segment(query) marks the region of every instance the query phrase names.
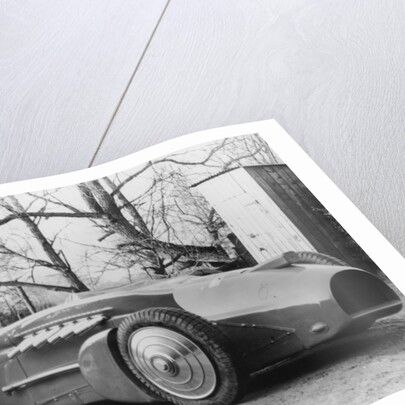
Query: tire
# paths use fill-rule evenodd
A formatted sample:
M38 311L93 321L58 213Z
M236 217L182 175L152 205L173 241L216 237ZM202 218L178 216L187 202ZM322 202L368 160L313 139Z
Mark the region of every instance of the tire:
M299 263L308 264L322 264L329 265L348 266L348 264L343 261L332 256L327 255L322 253L315 252L311 252L299 251L300 252L295 252L297 255L299 259Z
M200 317L180 309L168 308L150 308L133 313L120 324L117 334L118 347L123 359L133 374L149 394L178 405L227 405L234 404L243 396L248 378L240 361L234 352L227 336L214 325Z

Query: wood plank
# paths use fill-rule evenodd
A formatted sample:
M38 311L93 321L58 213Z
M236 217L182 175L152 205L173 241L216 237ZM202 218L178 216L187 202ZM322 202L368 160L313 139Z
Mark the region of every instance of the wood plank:
M334 253L329 250L325 251L323 241L328 235L320 236L319 228L315 227L309 213L310 209L309 207L306 209L300 206L298 202L296 190L292 189L289 184L285 182L279 174L279 170L275 171L268 171L261 167L250 167L246 170L257 182L287 216L300 230L316 249L317 251L332 254Z
M138 1L79 0L67 1L44 0L46 1L2 2L0 17L0 182L43 176L87 167L158 21L166 4L166 0Z
M318 251L339 258L353 266L363 268L376 269L375 265L335 220L324 215L325 209L321 203L315 197L303 184L286 165L268 165L264 166L251 166L245 168L247 171L279 207L284 214L291 220Z
M402 45L405 39L405 3L400 0L361 0L354 2L331 0L264 1L256 0L230 0L214 1L172 0L147 54L95 162L104 162L169 138L199 130L261 119L276 118L322 168L404 254L405 252L405 224L401 202L405 201L404 173L405 127L405 77L402 73L405 49Z

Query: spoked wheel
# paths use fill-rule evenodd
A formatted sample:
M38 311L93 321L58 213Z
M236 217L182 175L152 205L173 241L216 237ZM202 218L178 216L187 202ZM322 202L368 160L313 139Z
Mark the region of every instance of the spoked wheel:
M147 390L161 398L179 405L193 404L198 405L229 405L238 400L243 394L247 378L243 372L243 368L234 354L228 339L218 328L207 321L195 315L179 309L165 308L152 308L135 313L122 322L117 335L119 348L124 360L137 379L142 383Z

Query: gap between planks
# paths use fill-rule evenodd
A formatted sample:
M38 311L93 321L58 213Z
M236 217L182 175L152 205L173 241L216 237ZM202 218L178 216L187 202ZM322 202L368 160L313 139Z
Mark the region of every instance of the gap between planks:
M88 166L90 168L93 164L108 133L120 107L132 83L135 76L138 71L140 66L153 39L171 1L172 0L167 0L167 1L157 22L155 27L152 32L150 37L146 44L141 56L136 64L133 72L118 102L116 107L113 112L111 118L108 123L104 132L101 137L99 144L97 146Z

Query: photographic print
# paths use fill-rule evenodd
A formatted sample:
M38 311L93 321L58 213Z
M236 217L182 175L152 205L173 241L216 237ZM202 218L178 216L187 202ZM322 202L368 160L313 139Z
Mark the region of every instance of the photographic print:
M368 404L405 388L403 295L353 238L258 133L221 138L176 151L104 177L66 186L5 196L0 199L0 405L172 403L181 405L280 404Z

